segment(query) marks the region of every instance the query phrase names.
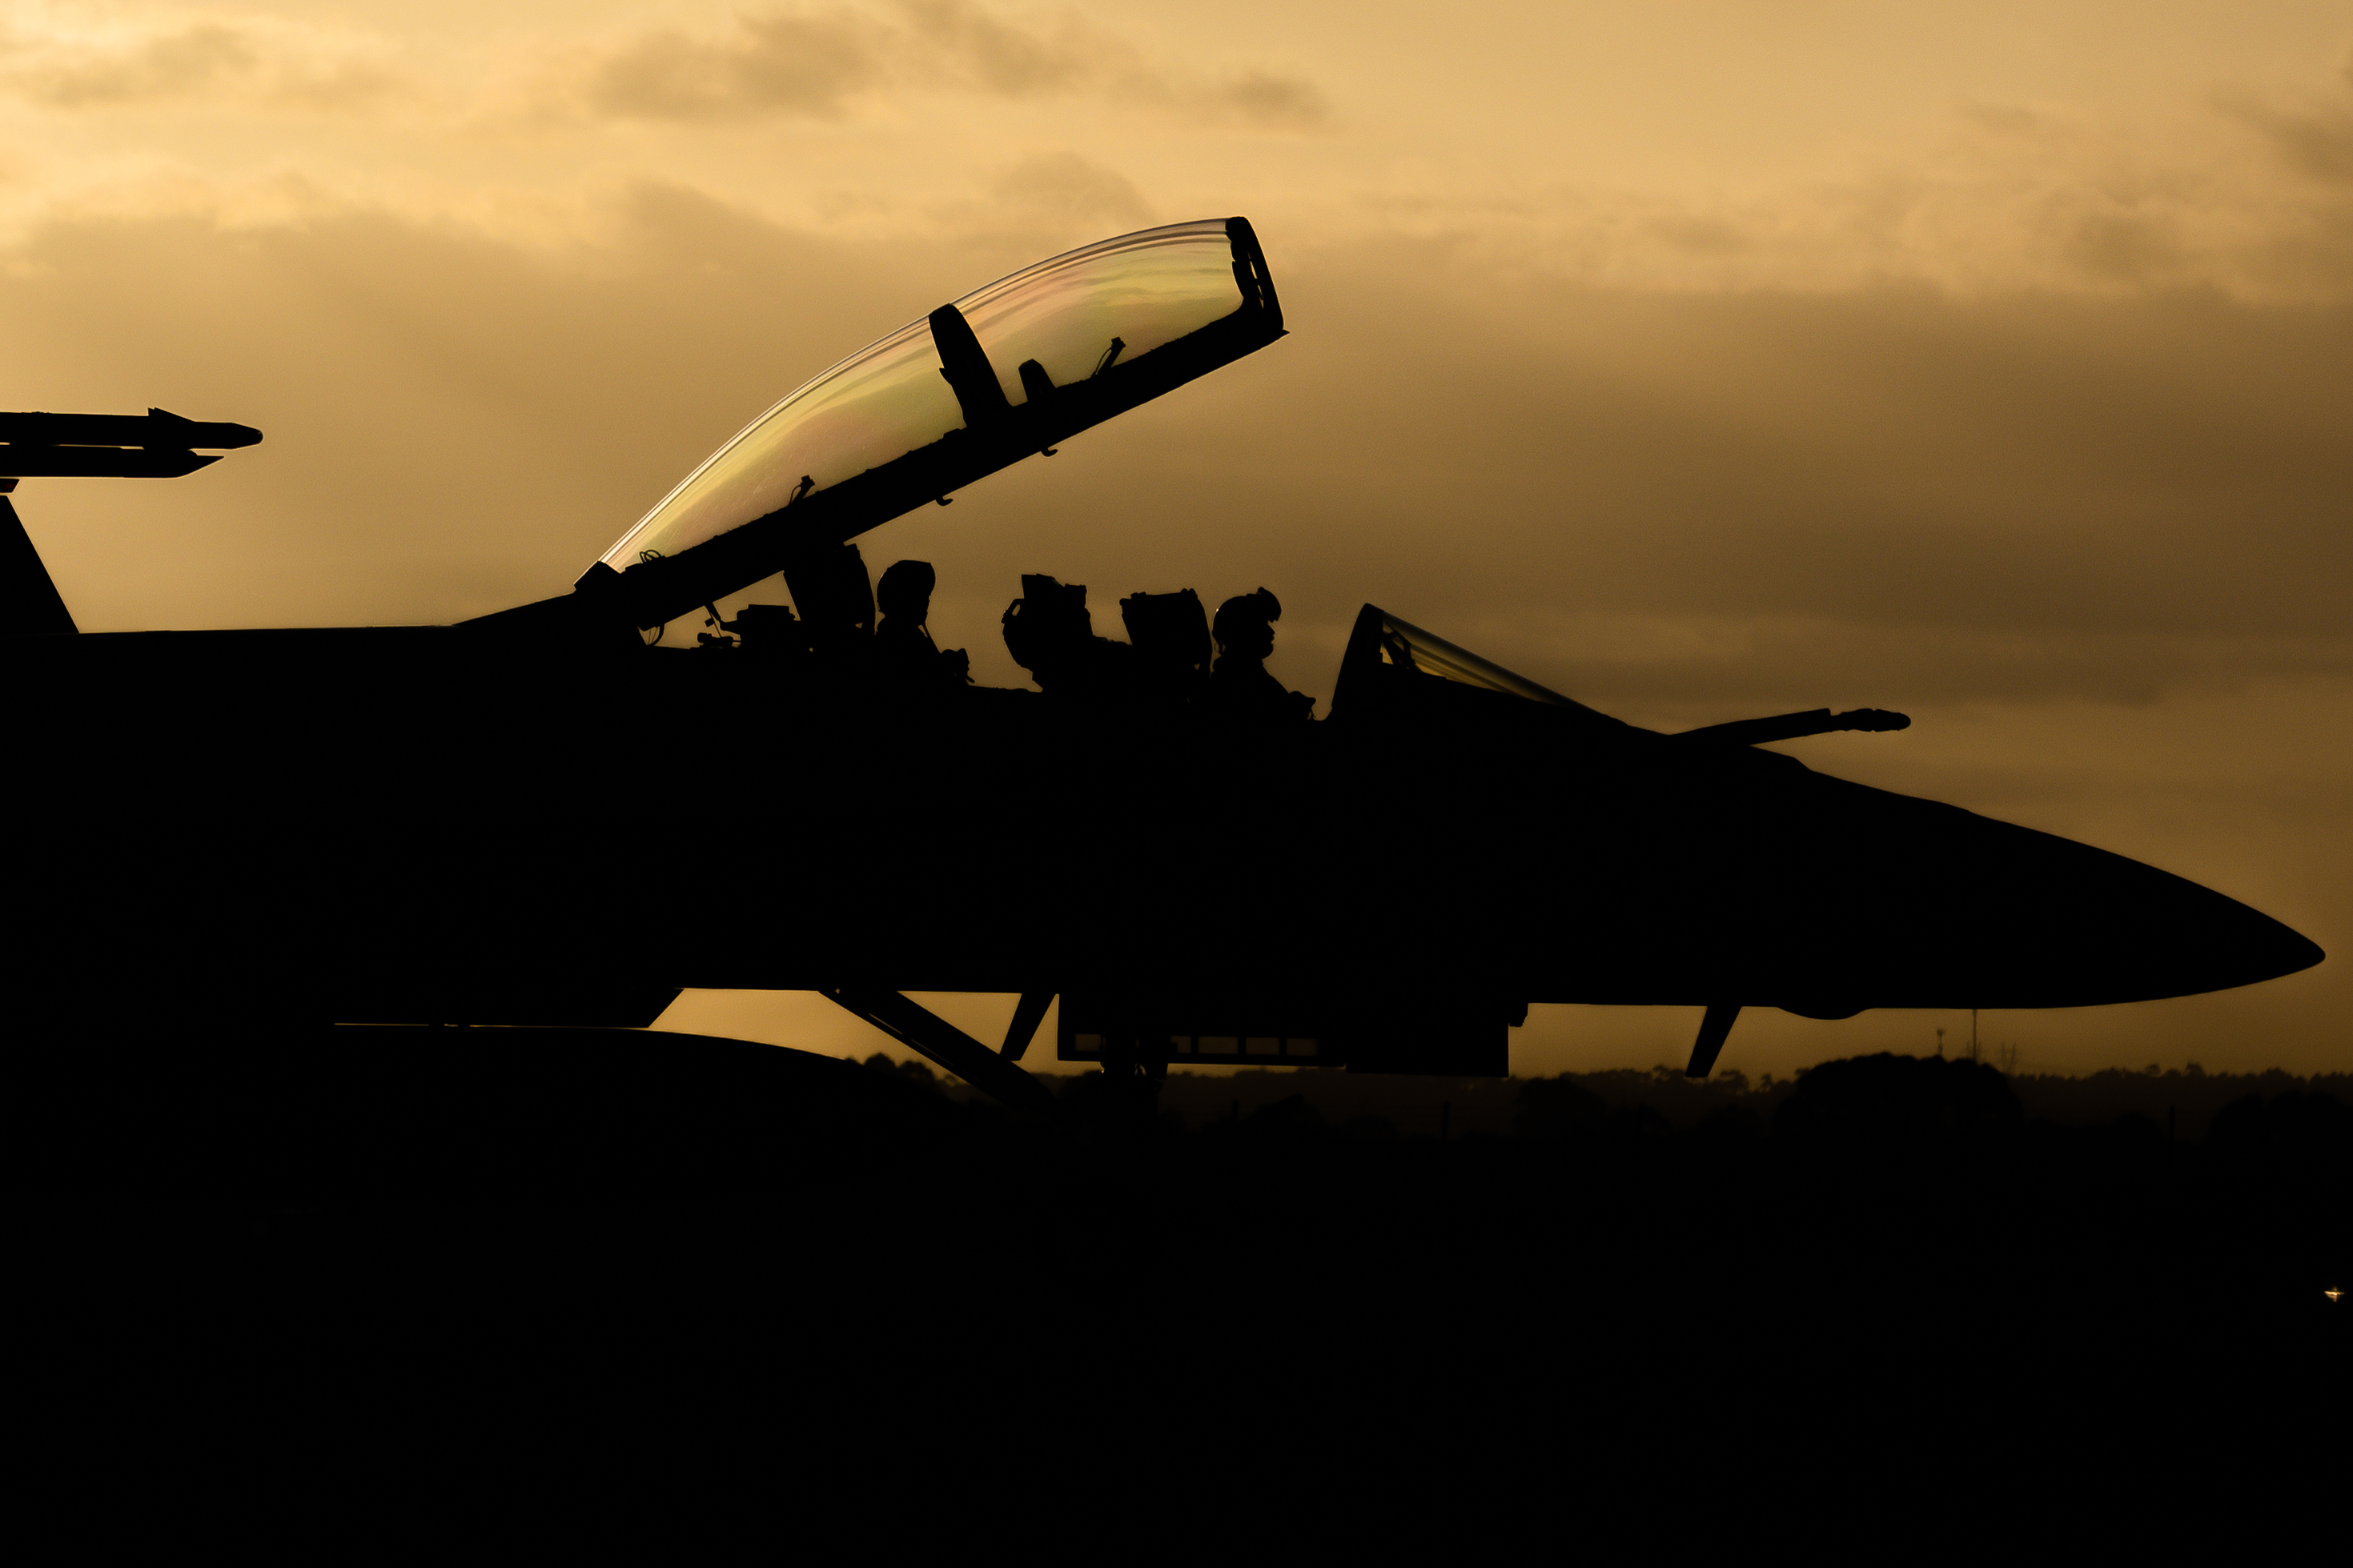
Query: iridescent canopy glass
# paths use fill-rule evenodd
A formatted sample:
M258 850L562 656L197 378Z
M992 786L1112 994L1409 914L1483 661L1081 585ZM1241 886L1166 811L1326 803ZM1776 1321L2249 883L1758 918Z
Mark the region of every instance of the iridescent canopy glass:
M916 321L837 363L777 403L700 466L600 557L617 570L650 556L672 555L787 506L801 493L830 487L939 441L965 424L925 321ZM1168 226L1104 241L1032 266L955 301L986 352L1009 404L1029 400L1018 367L1034 359L1056 385L1068 385L1198 330L1242 308L1227 223L1220 219Z

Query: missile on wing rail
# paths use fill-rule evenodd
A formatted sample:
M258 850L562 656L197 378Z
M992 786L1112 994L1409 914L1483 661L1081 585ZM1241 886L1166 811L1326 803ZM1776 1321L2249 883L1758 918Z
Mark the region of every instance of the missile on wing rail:
M194 447L238 448L259 443L262 433L240 423L192 421L160 408L142 416L79 415L40 412L0 413L0 474L15 477L181 477L218 460L216 456L197 455Z

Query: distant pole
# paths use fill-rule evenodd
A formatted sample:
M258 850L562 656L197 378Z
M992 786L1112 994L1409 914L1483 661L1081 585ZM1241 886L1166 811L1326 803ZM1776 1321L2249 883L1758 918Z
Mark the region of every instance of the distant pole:
M1944 1055L1944 1040L1947 1030L1939 1026L1935 1032L1937 1039L1936 1055L1938 1058L1942 1058Z
M1440 1134L1441 1142L1447 1142L1449 1138L1451 1119L1451 1100L1441 1102Z
M1973 1006L1969 1059L1973 1064L1979 1060L1978 1022L1978 1009Z

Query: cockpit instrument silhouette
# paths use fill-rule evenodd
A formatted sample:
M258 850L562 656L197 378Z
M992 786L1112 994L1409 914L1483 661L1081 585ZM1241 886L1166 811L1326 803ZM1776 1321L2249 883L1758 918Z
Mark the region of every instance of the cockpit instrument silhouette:
M2319 962L2312 942L2231 899L2120 857L1951 807L1836 780L1757 745L1838 730L1902 730L1900 714L1817 710L1665 735L1613 720L1369 605L1358 616L1325 718L1263 669L1282 608L1265 589L1208 609L1190 589L1120 598L1125 641L1105 637L1081 585L1028 574L1002 629L1039 692L977 688L926 630L932 569L902 562L874 590L859 536L1273 342L1284 332L1275 287L1250 224L1240 218L1152 228L1051 258L940 308L814 377L718 449L558 596L452 626L79 635L8 504L0 500L0 586L10 610L19 763L5 785L32 915L11 947L12 990L167 1032L174 1020L277 1014L292 1022L645 1026L684 987L818 990L1001 1101L1043 1100L1023 1062L1050 1000L1062 997L1056 1057L1134 1076L1198 1062L1340 1065L1356 1071L1504 1073L1509 1027L1536 1001L1703 1008L1691 1072L1707 1072L1744 1006L1837 1019L1873 1007L2059 1007L2178 995L2263 981ZM0 473L185 475L259 433L155 412L142 417L0 415ZM907 998L916 990L1019 993L1002 1046L975 1041ZM723 623L716 603L780 574L792 604L754 604Z

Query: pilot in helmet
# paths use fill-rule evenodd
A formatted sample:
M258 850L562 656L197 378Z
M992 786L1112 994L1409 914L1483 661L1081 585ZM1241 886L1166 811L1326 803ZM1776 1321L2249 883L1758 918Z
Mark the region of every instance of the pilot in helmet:
M936 581L934 567L924 561L900 560L886 570L876 588L876 604L881 617L873 637L877 672L890 684L912 689L932 689L967 683L969 658L964 649L938 650L927 629L928 609Z
M1273 650L1273 622L1281 618L1281 605L1275 595L1262 587L1250 594L1229 598L1218 607L1211 632L1219 650L1208 679L1208 702L1212 711L1256 726L1288 727L1312 719L1313 699L1286 689L1262 665Z

